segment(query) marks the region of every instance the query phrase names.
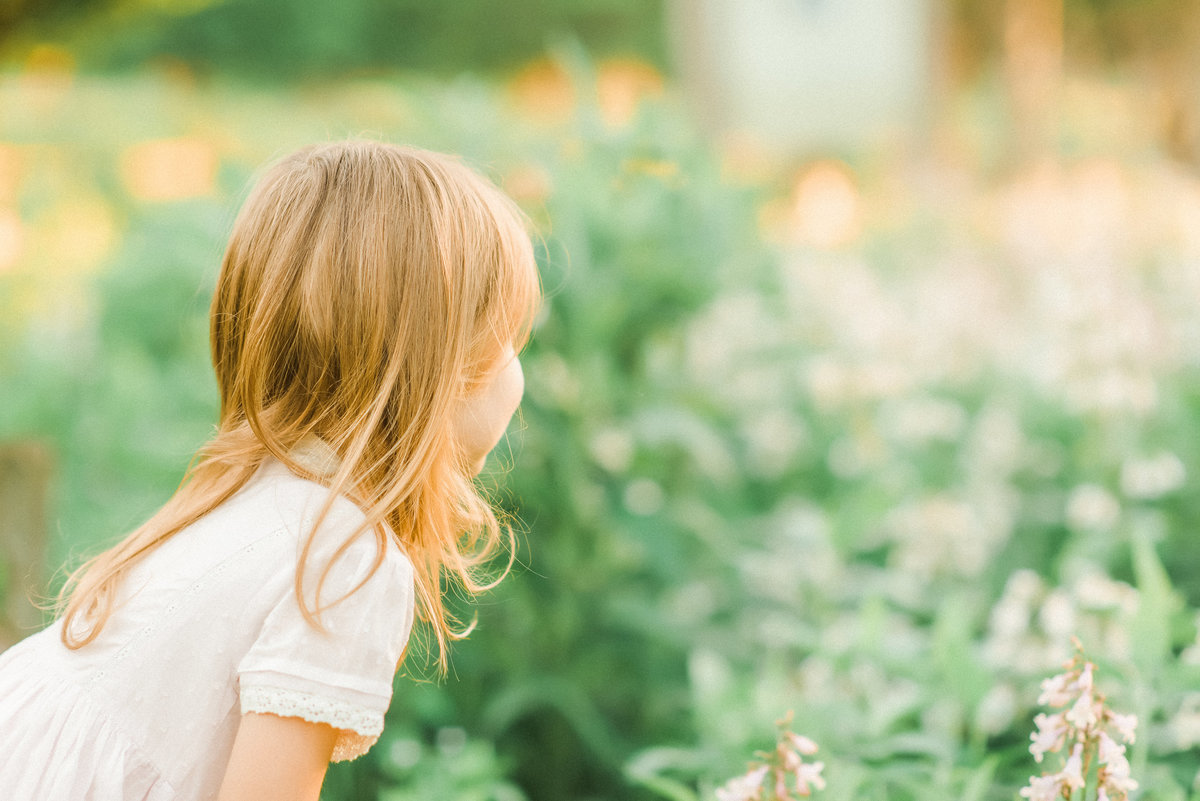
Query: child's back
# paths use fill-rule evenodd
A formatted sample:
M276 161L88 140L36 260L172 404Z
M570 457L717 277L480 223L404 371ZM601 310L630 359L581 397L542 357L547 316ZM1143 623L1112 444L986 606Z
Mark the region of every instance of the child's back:
M359 591L321 615L327 634L319 632L302 619L293 591L299 547L328 494L321 485L292 475L281 463L269 461L237 495L163 544L135 566L125 581L117 612L95 641L78 650L68 650L60 640L59 623L17 645L0 657L0 778L6 798L73 801L84 799L208 799L216 796L242 711L266 712L337 724L341 730L333 759L349 759L368 749L381 731L396 669L413 620L413 579L409 560L390 542L383 564ZM367 577L376 557L376 540L360 536L337 562L322 590L322 598L336 599ZM363 519L362 511L340 498L314 542L314 555L326 558Z

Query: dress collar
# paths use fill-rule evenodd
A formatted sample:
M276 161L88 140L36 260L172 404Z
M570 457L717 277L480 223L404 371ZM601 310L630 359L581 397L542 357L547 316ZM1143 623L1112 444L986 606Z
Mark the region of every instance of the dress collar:
M340 458L330 445L315 435L309 435L300 440L288 454L300 466L320 478L326 478L332 476L338 469L341 463Z

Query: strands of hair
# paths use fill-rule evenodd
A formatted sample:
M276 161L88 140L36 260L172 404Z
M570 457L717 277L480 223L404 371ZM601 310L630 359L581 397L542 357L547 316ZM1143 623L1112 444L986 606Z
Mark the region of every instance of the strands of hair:
M380 565L388 538L394 538L414 565L419 612L437 645L439 667L445 671L447 642L466 634L442 603L444 578L473 594L491 586L479 572L505 546L512 556L511 527L502 524L477 487L450 424L454 404L488 375L509 345L520 350L542 297L525 216L492 184L450 156L364 140L310 146L269 167L250 194L235 222L211 306L211 348L220 394L217 434L201 449L175 495L141 527L73 572L59 597L65 645L77 649L94 640L114 612L118 588L132 566L158 546L235 494L270 457L280 460L296 473L317 479L292 457L297 444L316 436L339 456L337 471L321 480L331 486L330 498L304 542L296 572L296 593L307 621L318 627L320 611L342 599L321 603L321 587L330 567L357 536L375 536ZM339 494L352 499L367 518L325 565L311 598L303 585L314 534Z

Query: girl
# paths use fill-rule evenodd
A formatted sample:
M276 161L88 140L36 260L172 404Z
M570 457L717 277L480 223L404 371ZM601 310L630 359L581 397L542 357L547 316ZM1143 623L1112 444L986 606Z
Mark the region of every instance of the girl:
M517 356L541 297L531 245L519 211L494 186L446 155L368 142L346 142L303 149L268 170L236 219L211 308L211 343L221 402L217 434L202 448L177 493L146 524L72 574L60 598L64 610L54 625L0 655L0 794L12 801L182 801L194 799L316 801L329 760L351 759L367 751L379 736L415 613L429 624L444 669L447 640L461 635L440 600L443 576L480 591L476 569L508 535L472 482L519 403L524 384Z

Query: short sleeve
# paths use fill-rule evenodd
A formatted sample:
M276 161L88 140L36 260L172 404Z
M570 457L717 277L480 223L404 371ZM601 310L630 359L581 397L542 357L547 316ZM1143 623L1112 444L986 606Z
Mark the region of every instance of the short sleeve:
M351 760L367 752L382 732L385 712L390 704L393 678L408 639L415 613L412 565L391 543L379 568L371 575L377 556L374 538L361 537L333 564L321 592L322 605L342 597L370 575L364 584L343 600L320 613L321 631L304 619L296 597L292 572L280 599L268 613L259 634L237 667L241 713L268 713L328 724L339 730L332 761ZM316 580L326 562L317 548L310 558L304 590L311 609Z

